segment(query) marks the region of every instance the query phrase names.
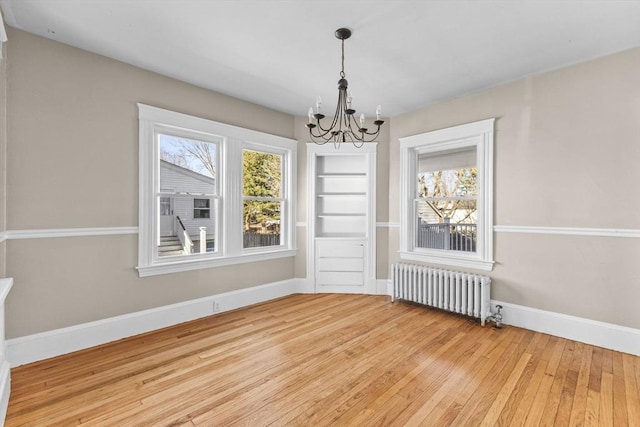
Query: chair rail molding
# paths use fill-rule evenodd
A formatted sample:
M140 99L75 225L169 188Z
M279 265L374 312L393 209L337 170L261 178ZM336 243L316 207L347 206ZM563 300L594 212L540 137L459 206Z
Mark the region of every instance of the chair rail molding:
M43 229L8 230L0 234L0 241L7 240L34 239L47 238L72 237L97 236L112 235L119 235L138 234L138 226L126 226L124 227L100 227L78 228L65 228Z
M640 238L640 229L627 229L605 228L568 227L554 227L532 226L498 225L494 226L494 232L505 233L541 234L569 235L578 236L616 237L627 238Z

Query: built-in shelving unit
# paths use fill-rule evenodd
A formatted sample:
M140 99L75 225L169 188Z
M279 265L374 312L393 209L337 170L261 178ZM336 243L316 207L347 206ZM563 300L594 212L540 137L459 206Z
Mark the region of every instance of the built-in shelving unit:
M315 205L316 237L366 237L367 197L367 169L366 156L358 153L342 154L337 154L335 148L330 147L334 150L326 153L320 153L315 158L316 181L315 194L317 199Z
M347 292L372 293L370 287L375 285L375 165L376 143L371 143L360 148L343 146L337 149L332 145L318 146L308 144L309 222L308 271L313 273L316 292Z

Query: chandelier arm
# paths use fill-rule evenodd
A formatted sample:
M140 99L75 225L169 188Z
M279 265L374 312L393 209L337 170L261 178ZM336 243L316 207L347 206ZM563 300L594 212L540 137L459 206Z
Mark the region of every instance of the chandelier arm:
M329 141L329 139L324 138L324 135L320 134L314 135L313 131L314 130L310 129L310 134L311 140L315 143L319 145L323 145Z
M362 139L354 139L352 138L350 142L357 148L361 148L364 144L366 141Z
M340 95L342 94L339 94L339 98L338 103L336 107L336 111L334 114L331 124L328 129L326 129L320 124L320 120L317 120L317 127L323 132L322 134L323 136L328 134L332 132L332 129L334 129L338 122L340 110Z
M369 132L369 131L364 132L365 134L370 135L376 135L376 137L379 133L381 128L381 125L377 125L377 129L374 131Z
M364 144L366 142L363 138L358 138L357 134L353 132L350 132L349 137L349 142L350 142L357 148L361 148Z

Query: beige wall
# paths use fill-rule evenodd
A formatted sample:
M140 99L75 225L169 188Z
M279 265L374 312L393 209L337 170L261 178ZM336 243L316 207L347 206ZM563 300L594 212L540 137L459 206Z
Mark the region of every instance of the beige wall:
M393 221L399 221L398 179L399 155L399 138L459 124L495 117L495 224L519 226L640 229L640 116L640 49L634 49L581 64L532 77L393 118L391 130L389 218ZM505 233L494 233L495 259L493 298L517 304L636 328L640 328L640 239ZM397 261L398 229L390 229L389 262Z
M74 48L10 28L7 46L8 110L7 226L8 230L135 226L138 222L138 128L136 103L143 103L290 138L294 137L294 117L209 91ZM294 277L294 258L257 263L248 268L242 265L140 279L134 269L137 263L137 236L123 236L18 240L7 241L7 275L16 280L7 301L7 337L11 338L132 312L250 286Z

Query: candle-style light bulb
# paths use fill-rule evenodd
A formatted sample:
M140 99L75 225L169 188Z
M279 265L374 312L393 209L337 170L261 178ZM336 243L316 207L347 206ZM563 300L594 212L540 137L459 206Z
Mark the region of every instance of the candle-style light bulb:
M308 115L309 123L312 123L313 119L313 108L310 107L308 111Z
M353 95L351 91L349 89L347 92L347 108L350 109L351 109Z
M363 128L365 123L365 116L363 112L360 116L360 127Z
M378 105L376 109L376 120L380 120L381 109L381 105Z
M316 113L320 114L320 110L322 105L322 100L321 96L318 96L316 102Z

